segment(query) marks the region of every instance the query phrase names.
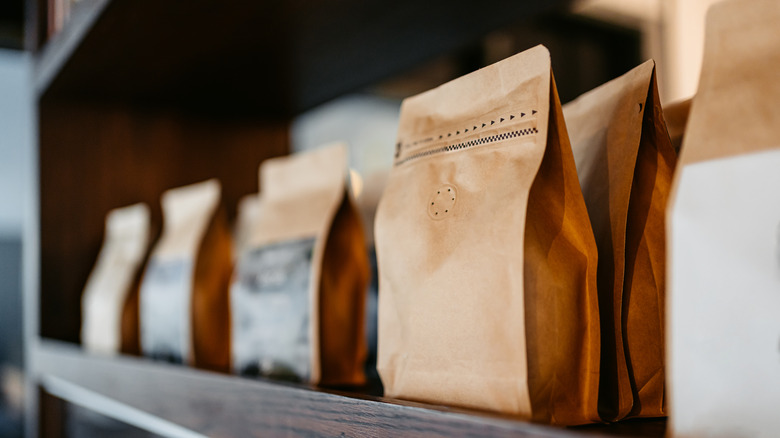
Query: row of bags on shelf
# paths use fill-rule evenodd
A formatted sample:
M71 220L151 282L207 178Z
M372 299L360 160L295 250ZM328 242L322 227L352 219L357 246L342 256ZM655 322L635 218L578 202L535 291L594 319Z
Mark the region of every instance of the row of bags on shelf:
M780 319L772 315L780 304L780 203L772 202L780 186L780 11L773 1L729 2L713 8L709 16L699 92L693 100L680 151L672 144L651 61L561 107L550 64L550 54L542 45L403 101L395 159L375 218L376 257L379 273L378 368L387 396L507 413L563 426L670 414L677 433L706 433L749 422L752 432L775 419L733 416L735 400L766 416L780 390L776 368ZM147 260L140 290L140 339L145 354L175 357L206 368L234 370L250 374L289 374L317 384L360 384L365 353L362 333L367 266L363 236L345 184L344 149L330 148L266 162L261 167L262 192L259 210L234 270L216 181L167 192L163 197L164 233ZM122 300L112 300L113 313L89 310L119 284L128 285L136 267L144 265L144 238L127 238L126 282L99 281L111 240L112 218L108 219L109 237L85 292L84 342L109 332L90 328L90 318L118 318ZM755 357L764 365L746 367ZM728 322L740 316L740 328Z
M686 124L674 119L671 138L659 97L653 62L648 62L561 107L546 48L537 47L402 102L395 162L377 213L375 232L379 274L379 346L377 366L388 396L509 413L544 422L566 425L670 415L672 433L683 435L776 436L780 421L774 413L780 391L780 320L776 312L780 307L780 111L776 104L780 97L780 3L770 0L726 1L710 9L700 83ZM675 142L683 125L685 132L680 145Z
M266 160L259 169L263 196L249 195L240 202L237 223L231 233L222 199L220 183L215 179L166 191L162 196L163 231L149 253L150 210L144 203L113 210L107 217L104 245L85 288L82 301L82 343L92 351L138 353L167 362L184 363L206 369L305 381L326 385L363 385L367 352L364 334L365 302L370 273L369 259L360 218L346 187L347 153L344 145L334 145L310 153Z

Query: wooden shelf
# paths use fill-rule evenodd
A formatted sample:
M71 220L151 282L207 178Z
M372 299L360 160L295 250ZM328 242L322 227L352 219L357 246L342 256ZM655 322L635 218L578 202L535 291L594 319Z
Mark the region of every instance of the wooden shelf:
M39 97L75 97L79 99L114 100L143 105L163 105L203 111L283 117L298 113L335 97L411 68L429 59L472 43L491 30L510 23L516 23L569 0L491 0L482 2L441 0L422 2L414 0L350 0L326 2L284 1L220 2L216 0L195 0L184 2L162 2L154 0L84 0L74 7L72 20L44 48L37 62L35 85Z
M422 404L311 388L305 386L227 376L174 365L153 362L140 358L121 356L115 357L88 355L75 345L53 341L41 341L35 355L37 377L46 391L62 399L147 430L167 436L197 436L246 437L270 432L274 435L381 436L407 435L452 436L586 437L614 435L625 436L663 436L665 423L661 421L633 423L617 427L603 426L596 427L562 428L532 424L504 417Z

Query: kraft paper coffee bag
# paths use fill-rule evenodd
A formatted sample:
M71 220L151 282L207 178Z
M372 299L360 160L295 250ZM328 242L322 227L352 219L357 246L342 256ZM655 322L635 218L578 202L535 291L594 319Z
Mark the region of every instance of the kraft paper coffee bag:
M669 260L668 268L669 288L668 311L670 427L674 436L776 437L780 429L780 316L780 111L777 106L780 101L780 3L773 0L728 1L712 7L707 18L703 64L698 91L693 100L667 217Z
M220 207L221 187L217 180L211 180L167 191L162 195L163 227L162 233L152 252L142 282L140 294L141 344L144 355L177 363L185 363L212 370L225 371L229 370L229 323L228 288L231 271L231 239L224 210Z
M368 264L360 220L346 189L346 148L339 145L287 157L271 159L262 163L260 171L261 188L260 213L252 228L247 249L239 259L231 288L232 328L232 368L238 373L301 380L324 385L358 385L364 382L363 363L367 354L363 330L365 293L368 280Z
M387 396L508 413L555 424L580 424L600 421L597 409L600 340L596 283L597 249L581 192L546 47L539 46L402 102L395 162L377 213L375 228L379 273L379 338L378 367Z
M581 96L563 108L580 182L599 251L598 276L602 341L600 400L600 411L604 420L616 420L627 417L657 417L665 415L664 371L665 213L676 157L666 126L657 88L654 61L648 61L629 72Z
M122 353L139 354L138 303L137 297L140 272L150 241L150 213L147 205L140 203L110 211L107 215L104 242L84 290L82 301L82 324L81 337L82 343L87 350L104 353Z

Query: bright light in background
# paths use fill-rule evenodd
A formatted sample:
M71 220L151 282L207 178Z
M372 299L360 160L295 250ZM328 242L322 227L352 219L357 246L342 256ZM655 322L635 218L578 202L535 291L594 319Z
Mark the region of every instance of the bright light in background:
M658 66L660 92L664 103L676 101L690 97L697 91L703 52L706 11L709 7L722 0L579 0L574 3L573 9L576 13L619 25L637 29L642 33L644 58L654 58Z
M349 168L349 179L351 188L354 198L359 198L362 193L364 183L363 179L359 173L355 169Z
M705 24L706 14L708 7L722 0L663 0L663 15L665 22L665 38L663 47L666 54L666 66L669 70L668 74L675 80L668 81L668 94L673 101L694 95L697 90L703 55Z
M365 177L391 167L398 122L400 101L368 95L356 94L342 97L302 114L293 121L291 132L292 152L300 152L314 149L331 142L345 142L349 150L349 166Z

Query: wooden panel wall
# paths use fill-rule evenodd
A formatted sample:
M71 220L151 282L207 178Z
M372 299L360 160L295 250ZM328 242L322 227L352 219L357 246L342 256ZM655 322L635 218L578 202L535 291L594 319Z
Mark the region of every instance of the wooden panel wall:
M81 293L102 241L105 215L111 209L143 201L151 206L154 235L158 235L161 222L159 199L164 190L216 177L221 180L228 214L234 219L238 198L258 190L257 172L260 162L267 158L289 153L289 127L287 121L229 120L156 109L92 104L77 104L53 101L41 103L39 112L41 233L41 336L78 343L80 326L80 305Z

